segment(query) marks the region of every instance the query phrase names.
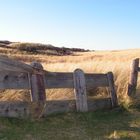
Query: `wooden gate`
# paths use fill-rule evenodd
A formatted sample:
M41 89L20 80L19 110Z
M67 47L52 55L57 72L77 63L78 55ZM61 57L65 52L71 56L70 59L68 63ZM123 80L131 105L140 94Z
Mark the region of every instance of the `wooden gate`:
M30 65L17 61L7 58L9 57L0 56L0 89L27 89L31 90L31 103L23 102L0 102L0 116L15 117L25 117L34 116L36 117L41 116L45 116L51 113L61 112L72 111L76 110L81 112L92 111L99 109L116 107L118 104L117 97L115 89L113 77L113 73L109 72L105 74L85 73L80 69L76 69L73 73L63 72L51 72L44 70L42 65L40 63L34 62ZM50 101L46 101L46 96L45 89L49 89L52 88L74 88L75 98L76 100ZM96 87L108 87L110 93L110 97L105 99L99 100L98 101L93 99L88 100L86 90L88 88L92 88Z

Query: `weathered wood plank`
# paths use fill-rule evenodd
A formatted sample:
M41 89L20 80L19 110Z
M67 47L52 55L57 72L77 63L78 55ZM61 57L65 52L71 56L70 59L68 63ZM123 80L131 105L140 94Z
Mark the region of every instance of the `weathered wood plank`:
M130 74L130 78L128 86L128 93L127 91L128 96L134 95L136 91L137 83L138 76L139 64L139 58L137 58L133 60Z
M43 115L46 116L50 114L57 113L69 112L76 111L76 104L75 100L50 100L46 102L46 103L45 109Z
M114 107L118 106L117 94L116 93L114 82L114 77L112 72L108 72L107 76L108 78L109 87L111 99L112 107Z
M86 84L84 73L81 69L76 69L74 72L73 77L74 75L74 91L76 99L76 105L77 111L85 112L88 111L87 99Z
M88 99L88 111L93 111L105 109L111 109L112 107L111 98L104 98L100 99Z
M76 101L74 100L50 100L46 102L46 104L44 112L44 116L48 116L47 115L55 113L70 112L76 111ZM88 111L93 111L105 109L110 109L112 105L111 104L111 99L109 98L106 98L102 99L88 99L87 101L88 107Z
M46 87L49 88L72 88L74 87L73 82L73 73L55 72L57 73L46 72L45 76L46 82ZM108 85L107 75L105 74L89 74L91 73L87 74L89 73L85 74L85 77L87 88L100 87L107 87Z
M30 89L29 85L28 74L26 73L15 72L7 71L2 71L4 72L0 72L0 89Z
M31 88L31 92L32 98L31 96L32 101L42 101L42 102L46 101L45 85L44 74L43 70L43 66L39 63L38 62L34 62L31 64L34 69L34 72L30 74L29 75L30 84Z
M102 87L108 87L109 86L108 81L107 74L98 74L94 73L96 74L85 74L85 76L87 88Z
M36 108L35 103L33 102L27 103L29 102L0 102L0 116L3 117L10 117L23 118L32 117L33 114L32 114ZM42 113L43 113L43 116L46 116L54 113L58 113L67 112L76 111L76 104L75 100L50 100L48 101L47 101L44 109L40 111L37 112ZM110 109L111 107L111 102L110 98L106 98L104 99L92 99L88 100L88 110L90 111L94 111L102 109ZM37 115L39 115L38 113Z
M140 72L140 67L138 67L138 72Z
M24 118L29 116L30 113L29 108L29 104L26 102L4 102L4 101L2 102L1 100L0 105L0 116L3 117L14 117L18 118L20 117Z
M5 72L0 72L0 89L30 89L30 87L28 79L28 75L27 73L13 72L7 71L3 71ZM45 72L45 86L47 89L54 88L72 88L74 87L73 80L73 73L54 72L53 72ZM87 88L100 87L107 87L108 85L107 75L105 74L85 74L86 84Z
M59 72L46 72L45 74L46 88L49 88L47 89L52 88L73 88L73 73L67 73L61 72L63 73Z
M16 60L11 59L5 56L0 56L0 71L7 71L5 70L9 71L24 72L32 72L33 70L33 68L31 66L24 63L20 62Z

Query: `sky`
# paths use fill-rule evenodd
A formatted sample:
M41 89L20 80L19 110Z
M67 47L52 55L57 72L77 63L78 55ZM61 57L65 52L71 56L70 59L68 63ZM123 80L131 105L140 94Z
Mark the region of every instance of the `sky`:
M115 50L119 49L140 48L140 0L0 0L0 40L5 40L27 42L33 42L51 44L60 47L65 46L63 47L81 48L95 50Z

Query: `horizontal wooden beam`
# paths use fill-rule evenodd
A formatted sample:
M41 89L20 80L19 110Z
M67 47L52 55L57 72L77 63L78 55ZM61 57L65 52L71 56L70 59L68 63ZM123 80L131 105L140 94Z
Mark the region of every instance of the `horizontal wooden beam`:
M0 89L30 89L28 75L27 73L16 72L4 71L5 72L0 72ZM73 77L73 73L55 72L45 72L45 86L47 89L54 88L73 88L74 86ZM108 82L107 75L105 74L85 74L86 86L87 88L100 87L106 87L108 86Z
M59 113L63 112L76 111L76 101L74 100L58 100L54 101L50 100L52 101L47 101L46 103L46 107L44 111L44 116L46 116L53 113ZM88 99L87 102L88 107L88 111L94 111L104 109L110 109L111 107L111 99L109 98L104 98L102 99Z
M109 86L108 81L107 74L85 74L86 81L87 85L87 88L100 87L108 87Z
M29 108L29 104L26 102L13 102L1 101L0 104L0 117L16 117L16 118L20 117L24 118L29 116L30 113Z
M72 88L74 87L73 78L73 73L58 72L53 72L55 73L51 72L46 72L45 75L46 88Z
M0 89L30 89L28 77L28 74L26 73L15 72L7 71L3 71L5 72L0 72Z
M74 87L73 78L73 73L61 73L63 72L59 73L61 72L53 73L47 72L45 75L46 83L46 87L49 88L72 88ZM86 86L87 88L98 87L107 87L108 85L107 75L105 74L85 74Z
M33 70L32 66L26 64L22 62L20 62L16 60L11 59L5 56L0 56L0 71L9 71L24 72L33 72Z
M3 117L16 117L16 118L20 117L24 118L32 116L34 111L36 111L38 108L38 106L34 105L38 103L34 102L29 102L31 103L25 102L0 102L0 116ZM58 100L54 101L53 100L49 101L46 101L45 108L43 110L37 111L44 114L41 115L46 116L53 113L59 113L72 111L76 111L76 104L75 100ZM92 99L88 100L88 109L89 111L93 111L101 109L110 109L111 107L111 102L110 98L106 98L104 99Z
M138 67L138 72L140 72L140 67Z

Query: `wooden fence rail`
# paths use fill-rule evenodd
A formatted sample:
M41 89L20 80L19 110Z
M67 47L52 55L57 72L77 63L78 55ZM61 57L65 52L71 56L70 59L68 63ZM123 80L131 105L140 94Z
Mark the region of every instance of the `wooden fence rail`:
M30 86L29 77L28 73L14 72L14 73L11 71L0 71L0 89L30 89ZM45 88L49 89L54 88L72 88L74 87L73 80L73 73L61 72L50 72L44 71L45 83ZM108 87L109 85L108 81L107 74L92 74L88 73L87 75L85 72L84 76L85 75L86 84L88 88L97 87Z
M10 102L0 102L0 116L11 116L15 117L26 116L32 114L31 107L35 115L40 114L44 116L51 113L56 112L70 111L75 110L83 112L88 111L104 108L109 108L116 107L118 104L117 97L115 89L114 81L112 72L105 74L100 74L84 73L81 69L76 69L73 73L61 72L53 72L45 71L40 63L34 62L30 65L4 57L0 57L0 89L31 89L31 103L17 102L14 103ZM46 96L45 89L49 89L52 88L74 88L75 97L77 102L73 101L66 100L68 101L46 101ZM95 88L98 87L108 87L110 94L110 98L108 98L96 101L97 100L88 100L86 90L88 88Z

